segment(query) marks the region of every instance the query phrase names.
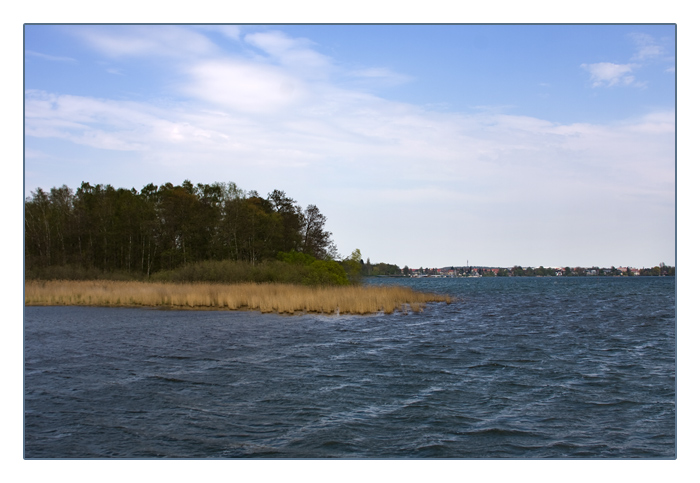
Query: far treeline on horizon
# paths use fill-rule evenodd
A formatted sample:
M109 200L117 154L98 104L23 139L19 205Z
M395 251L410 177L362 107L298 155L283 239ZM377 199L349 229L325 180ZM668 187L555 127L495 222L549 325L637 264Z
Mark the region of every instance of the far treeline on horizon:
M278 282L311 285L343 285L359 282L363 276L447 277L534 276L674 276L676 268L662 263L652 268L616 267L566 267L558 268L488 267L402 268L394 264L365 262L358 248L349 256L342 258L326 228L326 218L316 205L310 204L304 209L283 191L274 190L264 198L255 191L245 191L232 182L195 185L186 179L181 185L165 184L158 186L150 183L140 191L84 182L74 191L65 185L45 191L38 187L25 201L25 279L110 279L191 282L196 281L243 282Z

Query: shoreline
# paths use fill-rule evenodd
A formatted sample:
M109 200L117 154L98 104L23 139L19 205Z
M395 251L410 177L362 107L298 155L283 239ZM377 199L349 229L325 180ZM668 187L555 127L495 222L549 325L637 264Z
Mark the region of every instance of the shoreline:
M394 286L329 286L313 287L277 283L265 284L243 283L235 284L201 283L126 282L102 280L78 281L54 280L25 280L25 306L82 306L155 308L171 310L245 310L292 315L308 313L365 315L378 313L409 312L421 312L427 303L436 302L452 303L451 296L416 291L408 287Z

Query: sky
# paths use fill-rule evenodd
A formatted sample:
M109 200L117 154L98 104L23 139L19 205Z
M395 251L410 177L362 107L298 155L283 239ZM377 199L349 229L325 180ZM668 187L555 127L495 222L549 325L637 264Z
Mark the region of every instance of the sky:
M456 266L634 266L676 265L676 26L671 24L565 25L182 25L113 25L25 24L24 33L24 193L65 185L75 189L84 181L140 190L145 184L234 182L241 188L265 195L279 188L303 207L314 203L328 219L327 225L342 257L359 248L364 258L413 268Z

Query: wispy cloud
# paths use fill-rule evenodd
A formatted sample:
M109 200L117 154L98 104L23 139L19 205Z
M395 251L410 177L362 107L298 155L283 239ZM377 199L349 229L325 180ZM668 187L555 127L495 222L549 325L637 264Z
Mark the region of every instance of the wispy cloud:
M151 26L129 25L115 25L113 26L86 26L82 28L70 30L77 36L83 39L88 46L110 57L116 58L125 57L145 57L162 56L180 58L195 55L210 55L219 51L218 47L205 36L191 29L179 26L161 25Z
M386 67L374 67L372 68L365 68L348 71L346 75L359 80L368 80L374 82L378 82L384 85L397 85L412 81L414 79L407 75L398 73Z
M632 72L660 60L665 61L674 60L667 57L665 48L652 36L644 33L631 33L627 35L635 45L636 49L628 63L621 63L603 62L592 64L581 64L582 68L589 72L592 87L632 86L642 88L647 87L647 82L636 79Z
M25 54L36 57L51 61L60 62L66 62L77 63L76 59L70 57L49 55L29 50L25 50Z
M635 64L618 64L607 62L592 64L581 64L582 68L589 72L591 82L593 87L622 85L625 86L630 85L635 81L635 77L631 73L636 66Z
M441 112L389 100L335 82L350 76L371 79L402 77L385 67L343 70L333 60L315 51L310 40L293 38L276 31L246 34L241 41L258 49L258 54L225 55L199 31L175 27L166 29L101 30L83 34L110 55L175 55L176 46L189 39L191 52L208 52L206 56L190 58L187 52L180 54L191 60L171 64L179 80L174 86L183 97L175 106L161 106L151 103L126 102L32 91L26 93L26 123L28 136L61 139L106 150L131 150L151 160L177 160L185 170L220 170L222 159L234 159L237 166L258 166L265 163L280 166L279 175L285 174L291 178L308 175L303 170L320 168L341 174L350 165L354 171L382 177L398 171L408 185L429 181L450 186L478 176L482 185L497 188L504 178L512 185L544 175L561 182L574 180L574 172L584 164L589 172L612 165L627 173L619 161L635 151L643 161L659 142L665 146L675 127L669 116L654 120L642 119L620 126L600 126L580 124L560 125L532 117L507 115L507 109L490 106L472 114ZM581 65L589 72L593 86L630 85L636 81L632 74L635 64L598 63ZM129 45L116 45L117 40L133 35ZM579 161L576 166L561 162L562 158ZM609 183L622 182L622 178L610 177ZM228 33L235 38L237 30Z
M279 31L268 31L244 35L244 39L246 43L262 51L266 55L264 60L273 62L278 65L283 66L291 72L296 72L308 78L326 78L331 72L333 68L332 59L312 49L313 42L304 38L292 38Z
M657 43L653 37L647 34L641 33L631 33L629 36L637 46L637 50L632 57L631 61L645 61L661 57L664 53L663 47Z
M227 38L233 40L240 41L241 30L239 26L233 25L202 25L200 26L196 26L197 30L215 32L222 35Z
M549 183L586 182L621 190L627 185L639 186L662 183L669 190L673 190L673 170L667 170L666 179L658 173L659 156L672 164L674 121L673 113L663 113L614 125L573 124L561 125L530 117L485 112L471 115L435 112L370 96L336 96L337 105L316 109L308 99L299 99L293 115L271 115L258 107L255 116L240 111L251 107L235 96L220 104L222 111L173 109L144 103L126 103L73 96L59 96L33 91L27 93L26 123L28 136L61 138L76 143L108 150L130 150L165 163L177 160L184 176L193 170L217 179L222 160L227 159L241 170L243 166L277 165L280 169L277 174L290 180L307 177L315 170L339 174L349 168L368 177L403 179L407 190L428 182L443 185L443 190L461 190L460 184L478 178L481 186L491 186L494 196L519 196L545 176ZM274 108L288 100L271 99L264 90L261 96ZM603 180L583 178L611 170L615 171ZM228 94L219 92L212 96L223 100ZM509 191L501 193L500 186L509 186ZM217 84L209 84L209 89L218 90Z
M28 136L61 139L106 150L130 150L150 159L178 159L190 169L218 171L222 159L235 159L238 166L266 162L303 169L322 166L337 173L352 165L355 171L384 175L395 170L410 184L427 180L450 185L479 175L481 184L498 186L500 179L536 180L537 176L547 176L561 181L573 179L572 165L560 162L563 157L589 167L587 172L613 164L623 172L632 167L621 165L631 151L644 161L657 145L673 146L674 117L669 115L635 120L622 125L555 124L545 120L508 114L505 108L484 107L471 114L443 112L385 99L337 82L350 76L377 80L401 76L384 67L343 70L334 60L315 51L313 42L276 31L250 33L241 37L238 27L224 30L228 37L259 49L257 54L225 54L203 34L206 30L175 26L143 29L133 26L128 28L80 29L81 35L108 56L129 55L148 56L179 55L189 61L170 64L178 80L173 85L182 98L169 106L143 102L131 102L30 91L26 93L26 132ZM602 63L581 65L589 73L593 86L629 85L635 83L633 71L637 64ZM207 52L204 56L190 57L194 52ZM610 183L622 182L622 178L611 177ZM289 177L304 176L289 172Z

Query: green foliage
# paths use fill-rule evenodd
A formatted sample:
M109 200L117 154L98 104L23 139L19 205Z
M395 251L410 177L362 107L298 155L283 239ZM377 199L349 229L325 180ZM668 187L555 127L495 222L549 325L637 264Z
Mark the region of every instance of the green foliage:
M275 190L265 199L253 191L247 193L232 183L196 184L186 180L179 187L167 182L160 186L148 184L139 192L135 189L116 189L109 185L91 185L85 182L74 192L65 186L45 192L40 187L25 200L25 264L29 275L51 267L68 266L80 268L87 278L92 273L127 273L131 278L148 277L157 272L172 271L205 261L238 261L256 264L266 261L274 261L278 252L303 252L313 259L331 260L337 251L325 227L326 219L315 205L311 205L304 211L282 191ZM79 272L65 268L66 274Z
M376 264L372 264L371 267L370 275L373 276L401 275L402 275L402 271L397 265L393 264L381 263Z
M293 251L287 252L279 252L277 256L278 260L289 265L295 266L301 275L301 283L308 285L348 285L350 282L343 265L337 261L331 260L319 260L305 253Z
M537 276L555 276L556 274L554 269L550 268L545 268L541 266L534 270L534 275Z
M244 261L222 260L218 261L203 261L190 264L171 270L165 270L157 272L150 277L153 281L186 283L199 282L234 283L251 282L255 283L278 282L300 283L300 279L295 279L296 273L291 270L285 270L289 266L281 262L265 262L258 264L254 264Z
M352 252L351 256L341 261L342 266L350 283L356 284L360 283L362 275L363 263L361 253L359 249L356 249Z
M343 269L338 262L317 260L313 259L310 264L298 263L291 263L278 260L270 260L255 264L249 262L228 260L214 261L204 261L186 265L176 269L159 271L151 276L152 281L185 283L202 282L225 283L283 283L305 285L349 285Z
M520 266L514 266L511 271L512 275L517 277L528 276L526 277L539 276L554 276L557 274L553 268L545 268L541 266L537 268L528 267L524 269Z
M350 283L346 273L341 264L332 260L316 260L309 266L310 270L308 274L304 279L304 284L311 285L349 285Z
M290 251L288 252L278 252L277 259L283 262L291 264L302 265L310 265L317 260L313 257L304 253L295 251Z

